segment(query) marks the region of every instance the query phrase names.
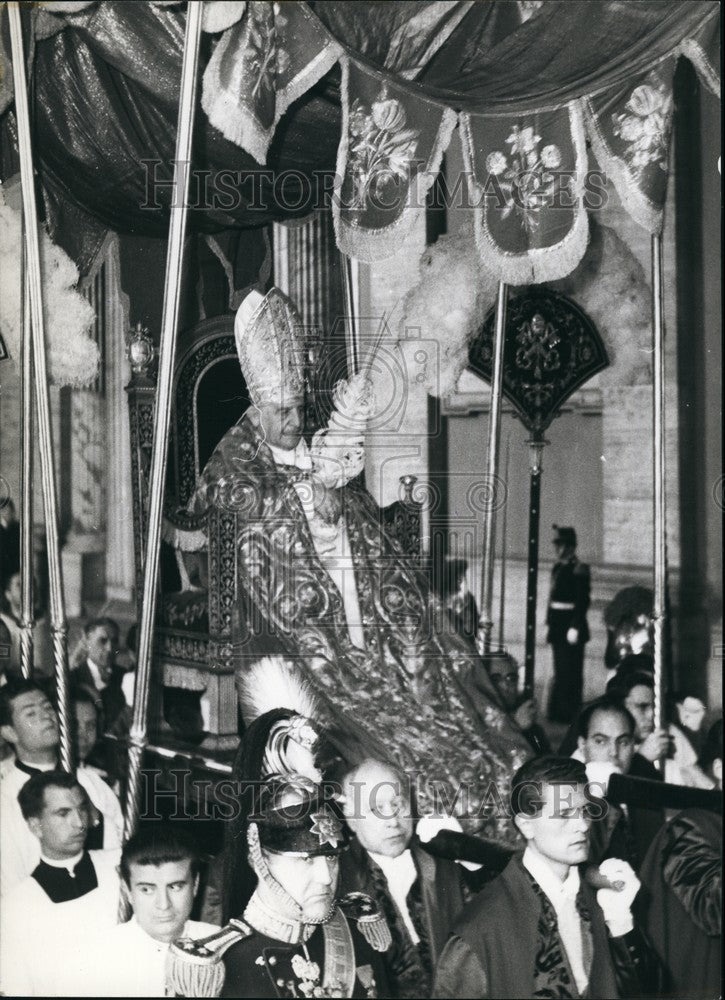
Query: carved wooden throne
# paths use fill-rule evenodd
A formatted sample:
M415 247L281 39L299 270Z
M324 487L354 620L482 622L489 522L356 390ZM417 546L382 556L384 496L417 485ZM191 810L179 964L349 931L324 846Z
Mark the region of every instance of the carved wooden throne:
M207 729L202 747L210 751L231 749L238 743L238 716L232 657L232 621L237 602L235 541L237 533L236 513L215 509L195 519L186 513L198 476L224 433L241 417L249 404L235 349L232 316L224 316L202 322L180 334L175 372L168 471L166 482L154 672L156 697L151 700L150 730L158 735L169 734L170 726L164 716L160 687L202 695L208 707ZM148 474L151 456L156 385L151 340L139 327L130 334L129 351L133 371L128 390L130 416L133 502L137 595L141 595L148 512ZM402 476L401 499L380 512L387 529L397 537L407 556L420 557L420 504L413 499L414 476Z

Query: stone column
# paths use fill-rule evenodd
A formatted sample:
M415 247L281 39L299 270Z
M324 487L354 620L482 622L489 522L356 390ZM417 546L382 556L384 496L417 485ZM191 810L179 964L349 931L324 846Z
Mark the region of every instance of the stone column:
M295 302L307 327L320 332L324 336L328 335L337 317L341 314L342 292L340 280L340 260L335 241L330 211L319 211L303 221L286 224L273 223L273 279L275 284Z

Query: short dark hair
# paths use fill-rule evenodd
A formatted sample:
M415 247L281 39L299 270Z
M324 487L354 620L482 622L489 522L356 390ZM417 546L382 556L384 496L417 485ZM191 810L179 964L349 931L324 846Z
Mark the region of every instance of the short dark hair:
M100 714L100 710L97 698L94 698L88 688L81 685L73 685L71 689L71 696L70 700L73 707L77 704L86 704L90 705L94 708L97 718Z
M4 686L0 688L0 725L7 726L13 726L13 703L21 695L29 692L38 691L48 697L48 692L39 684L31 679L10 677Z
M645 686L654 690L654 680L653 675L648 672L638 670L622 674L618 673L614 675L607 685L606 694L617 700L624 701L635 687L640 686Z
M169 823L141 826L137 832L129 838L122 850L120 865L120 873L126 885L130 887L130 868L131 864L159 866L171 862L190 860L192 876L196 876L200 869L200 858L197 845L193 837L184 831L176 828Z
M573 758L550 755L531 758L513 775L511 791L511 803L513 815L534 816L541 810L543 802L543 786L563 784L570 785L586 785L588 780L584 763Z
M712 725L707 734L699 762L700 766L706 773L711 771L714 761L718 759L723 760L723 720L721 717Z
M614 712L625 718L633 735L636 729L636 723L631 713L624 705L621 699L607 694L586 705L577 718L577 736L587 739L592 718L596 712Z
M83 631L86 638L90 636L91 632L100 627L110 630L115 636L118 642L120 635L120 629L118 623L113 619L106 616L93 618L84 625Z
M17 796L23 816L27 820L41 816L45 805L45 793L47 788L58 788L71 790L76 788L80 789L84 797L88 802L87 793L74 775L63 771L48 771L33 775L23 786Z
M12 566L4 571L2 575L2 595L4 595L8 589L11 581L13 577L20 575L20 566Z

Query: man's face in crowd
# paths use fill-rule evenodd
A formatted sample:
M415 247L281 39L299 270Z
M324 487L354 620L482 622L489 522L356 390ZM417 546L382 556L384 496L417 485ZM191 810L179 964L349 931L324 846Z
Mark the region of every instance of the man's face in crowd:
M18 756L23 760L32 760L35 754L44 753L57 748L59 738L57 716L49 698L41 691L28 691L20 694L12 700L12 725L3 727L3 737L15 746Z
M488 665L488 673L501 699L502 704L507 711L515 709L518 696L518 670L515 663L511 660L496 657L491 659Z
M169 943L181 936L185 925L190 916L198 886L198 875L192 875L190 858L178 861L170 861L158 866L131 862L129 866L129 884L126 890L138 923L149 936L160 942Z
M80 786L70 789L50 786L44 790L44 807L39 817L31 817L28 821L28 826L39 840L43 854L51 860L62 860L74 857L83 850L89 825L89 803L85 792Z
M586 764L593 761L612 763L623 775L629 772L634 751L634 737L628 718L617 710L603 709L594 712L590 720L587 737L578 737L578 748L583 752Z
M366 850L389 857L398 857L408 846L413 833L413 822L409 797L400 778L395 771L380 763L372 762L359 769L346 795L344 809L346 822Z
M87 759L94 747L97 739L97 712L95 706L87 702L74 702L75 728L75 739L77 756L81 763Z
M284 450L290 450L295 448L301 439L303 428L303 401L296 398L291 398L280 403L268 402L259 406L260 422L267 443Z
M542 809L536 816L517 815L515 819L516 825L527 840L527 846L536 854L545 859L554 872L564 879L570 867L586 861L588 856L590 819L588 813L588 802L583 785L559 784L542 784Z
M635 685L625 699L624 704L635 719L636 729L636 738L641 741L654 731L654 690L646 685Z
M100 669L102 678L106 683L110 678L113 665L113 639L110 628L102 625L92 629L86 639L89 657Z
M329 916L333 906L337 886L339 866L337 857L321 855L302 857L289 856L265 851L264 856L271 874L290 896L301 908L303 922L314 923L324 922Z
M9 578L5 591L5 597L13 613L18 617L21 610L21 577L18 572Z

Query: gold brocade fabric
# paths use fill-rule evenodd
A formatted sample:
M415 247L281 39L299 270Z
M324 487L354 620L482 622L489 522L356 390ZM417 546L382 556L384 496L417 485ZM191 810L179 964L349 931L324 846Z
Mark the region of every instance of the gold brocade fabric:
M296 657L330 714L321 722L344 736L350 757L369 755L386 757L409 777L422 814L436 811L458 815L466 829L511 842L515 835L507 811L511 775L530 754L527 744L491 695L467 684L473 655L462 639L443 628L444 612L428 590L426 578L381 526L379 510L366 492L348 487L341 494L365 638L364 651L351 644L340 593L316 553L299 497L304 473L293 467L278 466L252 426L244 419L222 439L201 477L193 503L197 513L213 505L238 512L237 561L239 612L234 638L239 654L239 671L258 656L273 651Z

